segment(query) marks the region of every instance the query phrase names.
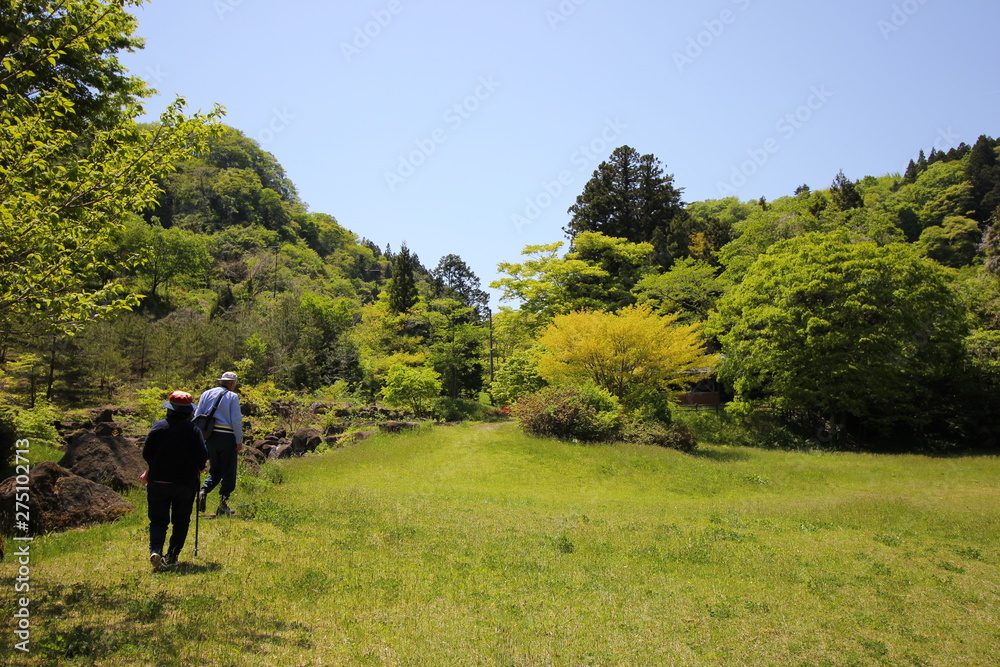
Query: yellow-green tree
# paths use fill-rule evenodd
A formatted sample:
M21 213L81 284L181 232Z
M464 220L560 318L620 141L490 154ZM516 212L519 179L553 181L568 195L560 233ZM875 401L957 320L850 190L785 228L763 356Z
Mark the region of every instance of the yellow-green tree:
M698 324L678 325L676 315L658 316L650 307L643 305L624 308L616 313L580 311L557 316L541 333L539 341L544 350L538 359L539 371L544 378L554 384L592 383L618 398L626 410L635 410L651 397L687 384L694 377L684 371L715 365L718 357L706 353Z
M573 240L571 251L563 257L558 256L563 242L541 245L528 245L521 253L531 258L521 263L502 262L498 266L499 271L510 276L490 283L491 287L502 291L501 302L519 301L521 311L539 315L544 320L558 314L581 310L616 310L635 302L635 296L630 292L643 277L652 271L650 261L654 247L647 243L633 243L624 238L611 237L598 232L580 232Z

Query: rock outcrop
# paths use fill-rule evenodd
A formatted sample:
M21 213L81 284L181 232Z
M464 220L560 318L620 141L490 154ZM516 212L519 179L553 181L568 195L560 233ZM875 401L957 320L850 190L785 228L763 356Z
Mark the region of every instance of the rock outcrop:
M127 489L141 486L140 476L147 467L139 449L121 436L106 435L102 436L86 431L80 431L73 436L59 465L75 474L97 483L105 485L116 491L123 491Z
M134 507L117 493L106 486L81 477L53 462L47 461L34 465L29 475L28 529L29 534L41 534L93 523L111 522L133 511ZM14 525L17 517L16 500L18 486L16 476L0 482L0 520L5 525Z
M378 423L378 428L384 432L393 433L399 433L405 430L410 430L418 428L421 426L421 422L393 421Z
M307 452L314 452L323 441L323 433L317 429L313 428L301 428L297 430L292 439L291 444L293 454L299 456Z

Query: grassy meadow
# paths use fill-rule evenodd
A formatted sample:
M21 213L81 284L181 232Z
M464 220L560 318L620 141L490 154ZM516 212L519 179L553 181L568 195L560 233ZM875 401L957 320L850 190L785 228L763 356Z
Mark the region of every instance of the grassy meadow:
M38 538L32 543L31 654L13 651L14 562L0 564L3 639L0 664L41 665L1000 665L1000 459L989 457L944 459L817 452L788 452L703 446L693 456L655 447L581 445L526 437L513 425L438 427L400 436L381 436L350 448L272 464L262 478L244 477L233 499L239 517L200 521L200 556L193 557L193 529L178 568L156 575L148 565L144 493L131 496L137 513L117 523Z

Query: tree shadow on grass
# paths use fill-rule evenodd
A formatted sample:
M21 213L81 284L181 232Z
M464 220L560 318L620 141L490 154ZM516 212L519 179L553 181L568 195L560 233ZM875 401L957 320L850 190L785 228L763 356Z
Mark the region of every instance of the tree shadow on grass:
M141 592L132 584L121 582L104 586L81 583L52 585L40 587L33 619L40 620L38 637L33 636L33 651L47 660L46 664L79 664L104 659L123 651L135 652L156 644L162 657L176 661L180 651L173 642L159 635L157 626L171 609L178 605L178 598L163 591L154 592Z
M708 449L702 448L698 448L688 454L697 458L707 459L718 462L728 462L747 461L753 458L748 452L728 449L714 448Z
M136 585L144 577L138 576L126 581L103 585L79 583L43 586L39 590L33 620L40 621L38 634L32 636L32 648L45 664L56 665L110 663L148 652L150 647L156 646L156 656L149 656L149 664L180 665L182 655L190 652L192 643L206 641L204 619L198 616L197 610L225 608L225 601L205 594L180 595L164 591L144 590ZM312 628L300 623L289 623L264 611L260 616L224 624L227 629L223 642L238 651L259 650L262 645L293 646L303 650L313 649ZM222 568L218 563L180 565L174 574L195 574Z

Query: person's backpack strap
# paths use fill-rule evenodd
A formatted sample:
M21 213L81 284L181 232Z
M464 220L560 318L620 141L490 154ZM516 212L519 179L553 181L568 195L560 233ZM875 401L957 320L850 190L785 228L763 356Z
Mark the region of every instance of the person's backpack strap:
M210 437L214 431L215 421L214 415L219 406L224 395L229 391L228 388L223 387L224 391L220 393L211 411L204 415L200 415L194 419L194 423L201 430L203 435L206 439Z
M212 409L207 415L207 416L211 418L213 417L221 402L221 400L224 396L229 390L225 387L223 387L223 392L219 394L215 404Z

